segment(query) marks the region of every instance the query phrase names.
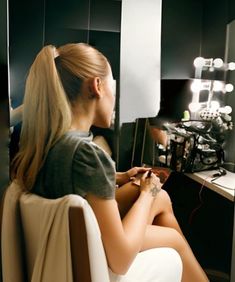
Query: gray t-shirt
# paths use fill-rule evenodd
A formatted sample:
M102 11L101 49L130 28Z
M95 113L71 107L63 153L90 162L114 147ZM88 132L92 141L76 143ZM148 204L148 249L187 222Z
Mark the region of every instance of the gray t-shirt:
M45 162L39 173L35 184L32 191L37 194L47 198L57 198L69 194L77 194L84 197L89 193L91 193L105 199L113 199L115 196L115 166L113 161L109 155L104 150L94 143L92 142L93 136L91 133L76 131L70 131L65 134L51 149L48 154Z

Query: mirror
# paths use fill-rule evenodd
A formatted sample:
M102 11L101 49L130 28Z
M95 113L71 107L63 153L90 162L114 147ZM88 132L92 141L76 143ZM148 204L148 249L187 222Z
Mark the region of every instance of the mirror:
M235 35L235 20L234 20L228 24L227 27L226 45L225 52L225 62L231 66L231 62L235 62L235 39L234 41ZM225 145L225 161L224 167L229 170L233 172L235 172L235 149L234 145L235 141L235 129L234 127L232 134L229 134ZM226 104L231 106L233 108L232 115L232 119L234 123L235 121L235 90L228 94L230 95L226 95L225 100L226 98ZM235 86L235 71L232 66L232 70L228 69L226 72L225 77L226 83L230 83Z

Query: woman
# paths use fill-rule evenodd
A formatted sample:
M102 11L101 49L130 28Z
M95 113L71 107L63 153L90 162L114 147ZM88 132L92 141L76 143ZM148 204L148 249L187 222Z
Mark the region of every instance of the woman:
M133 168L124 173L116 173L114 164L110 157L98 146L93 143L90 129L92 125L105 128L110 126L115 99L114 97L113 80L111 68L107 60L100 52L88 45L82 43L78 44L68 44L58 48L47 46L41 50L31 67L26 83L22 129L19 152L14 161L13 176L23 188L48 198L55 198L72 193L76 193L86 198L94 211L100 228L109 266L115 273L122 274L126 273L138 252L151 248L167 246L176 249L180 255L183 263L183 281L198 282L208 281L185 239L173 214L170 200L166 192L160 189L161 185L159 179L145 168ZM140 182L140 189L129 180L139 172L143 173ZM120 186L116 190L116 185Z

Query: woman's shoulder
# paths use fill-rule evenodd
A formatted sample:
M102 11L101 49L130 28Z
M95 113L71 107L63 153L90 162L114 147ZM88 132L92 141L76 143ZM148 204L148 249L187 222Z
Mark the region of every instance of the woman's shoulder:
M68 131L60 138L57 144L58 145L64 145L62 144L70 145L80 143L88 143L92 142L93 138L93 134L91 132L73 131Z
M63 161L67 160L74 163L76 161L84 163L99 163L105 166L114 166L114 163L110 155L100 146L93 142L93 134L89 132L69 131L65 133L51 149L48 156L48 159L55 161L55 159L63 159Z
M60 155L63 153L74 153L79 145L86 144L90 143L92 141L93 137L91 133L87 133L78 131L68 131L62 136L60 138L54 145L50 150L49 154L53 154L52 155L59 153Z

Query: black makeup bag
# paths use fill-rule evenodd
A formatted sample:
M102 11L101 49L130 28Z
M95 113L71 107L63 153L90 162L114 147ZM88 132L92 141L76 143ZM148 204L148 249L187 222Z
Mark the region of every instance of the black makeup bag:
M223 163L224 159L224 151L221 144L215 139L211 137L210 131L211 127L209 123L195 122L186 123L182 122L175 124L171 124L168 128L170 138L169 139L170 167L172 170L180 172L195 172L204 170L213 169L220 167Z

